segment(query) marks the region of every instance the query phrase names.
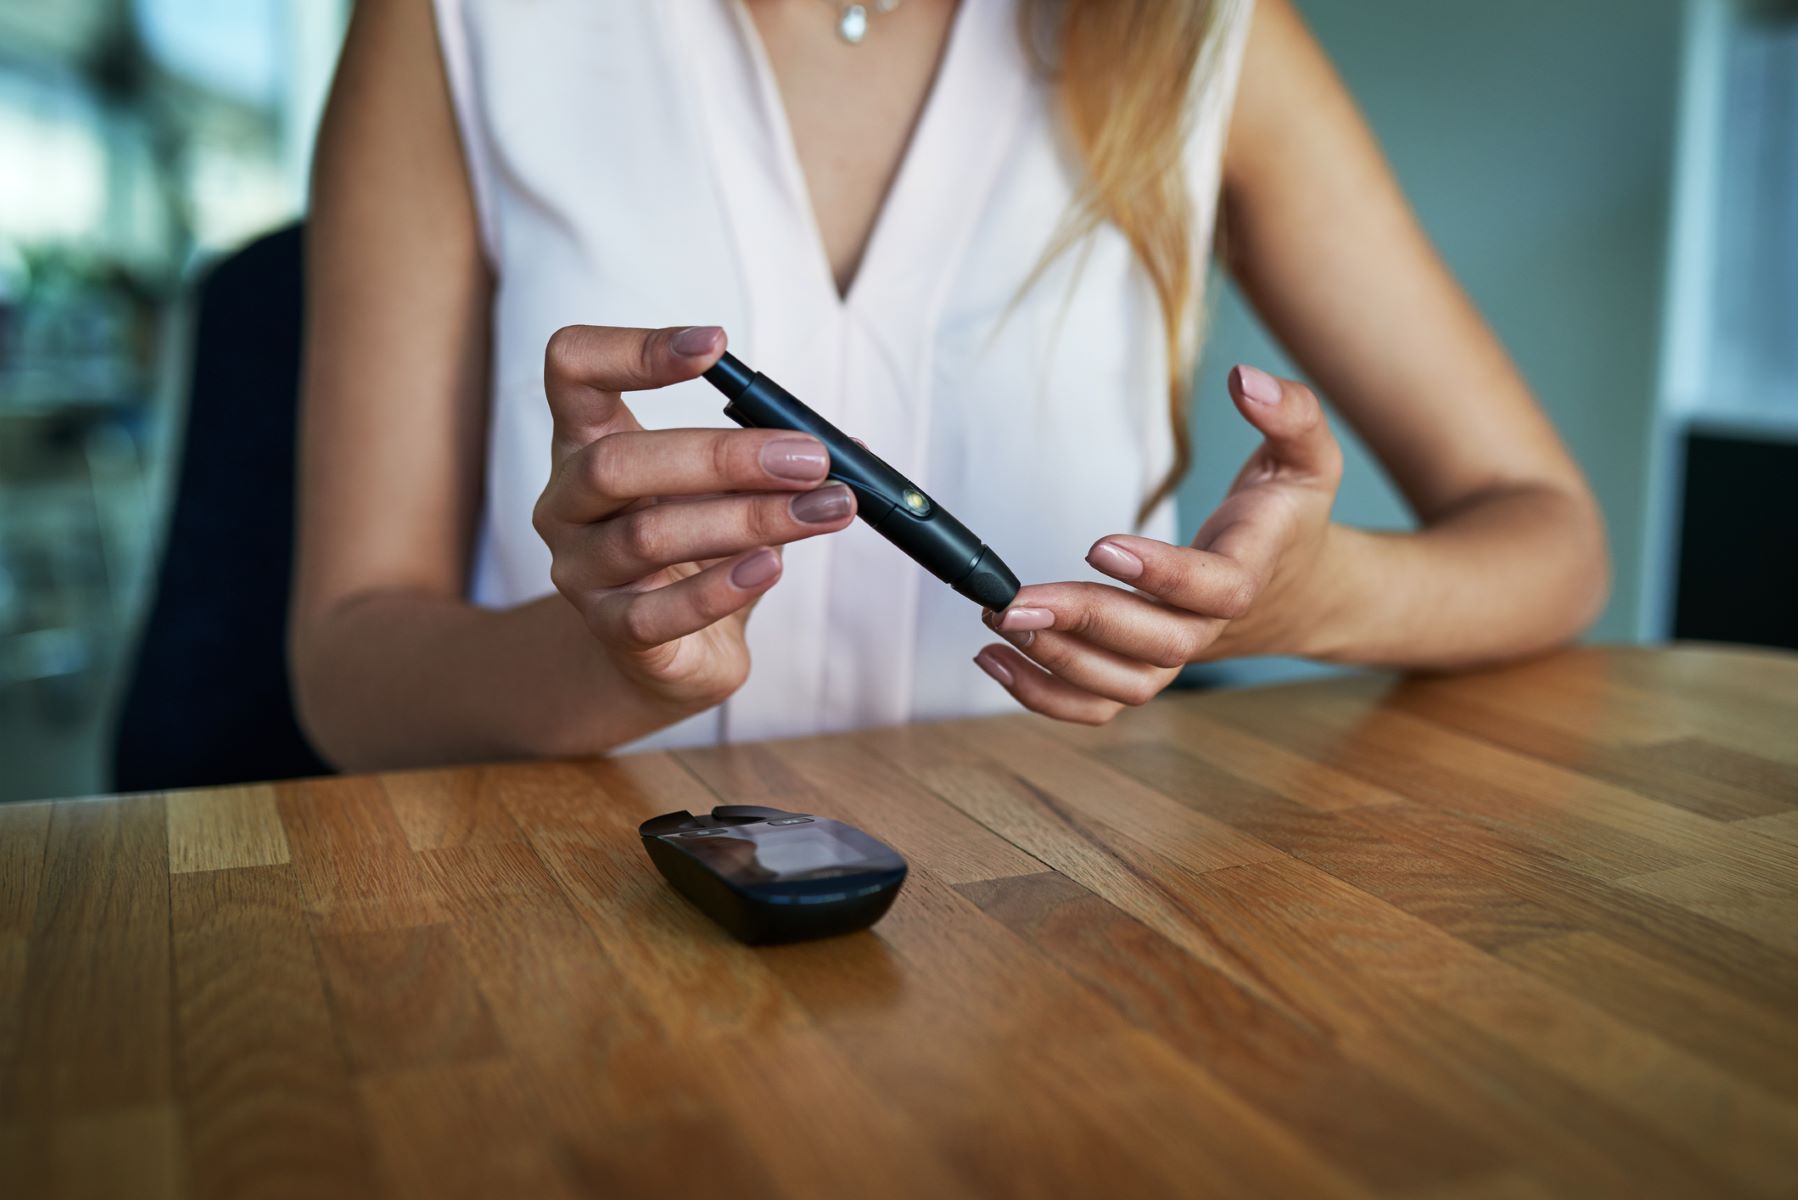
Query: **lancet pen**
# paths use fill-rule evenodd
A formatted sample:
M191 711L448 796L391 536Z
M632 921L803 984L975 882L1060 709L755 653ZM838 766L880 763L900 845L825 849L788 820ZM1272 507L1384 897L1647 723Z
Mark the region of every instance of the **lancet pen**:
M906 554L961 595L997 612L1008 606L1020 587L1017 578L1004 562L969 529L898 472L766 376L727 353L704 376L728 399L724 414L747 428L782 429L810 434L826 445L830 458L829 478L846 484L856 496L859 516Z

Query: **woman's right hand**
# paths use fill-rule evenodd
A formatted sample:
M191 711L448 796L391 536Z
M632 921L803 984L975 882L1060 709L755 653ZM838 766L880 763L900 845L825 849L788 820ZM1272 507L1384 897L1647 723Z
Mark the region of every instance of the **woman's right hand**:
M778 581L783 564L775 546L845 528L856 514L853 493L840 483L826 483L828 452L815 437L779 430L694 429L644 430L620 395L692 379L717 362L727 343L718 327L639 329L571 325L552 336L546 349L545 384L554 423L551 476L534 509L533 524L552 552L551 580L582 616L613 668L653 702L683 715L719 704L743 683L750 665L743 629L754 603Z

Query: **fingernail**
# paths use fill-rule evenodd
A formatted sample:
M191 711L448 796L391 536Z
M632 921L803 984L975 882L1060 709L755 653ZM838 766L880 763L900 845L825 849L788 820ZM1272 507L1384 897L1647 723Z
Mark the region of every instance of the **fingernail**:
M1054 613L1046 609L1023 607L1016 607L1006 610L999 620L998 627L1003 632L1018 632L1051 628L1054 622Z
M1026 649L1033 643L1035 635L1034 631L1012 631L1000 630L1001 636L1005 637L1009 642L1020 649Z
M766 582L780 572L780 558L772 549L764 548L742 560L730 572L730 582L740 589L754 588Z
M1245 398L1263 405L1275 405L1281 402L1282 388L1277 379L1265 372L1249 365L1238 365L1235 369L1237 386Z
M983 653L974 657L974 662L978 665L991 677L1003 686L1009 688L1013 685L1013 677L1009 669L995 659Z
M813 480L822 478L828 471L828 456L821 442L809 437L782 438L765 443L760 454L760 462L771 475L790 480Z
M685 357L702 357L712 352L723 334L722 328L715 326L686 327L674 335L671 344L675 352Z
M853 508L853 496L848 487L841 484L833 484L815 490L798 494L791 501L789 506L790 514L796 521L812 524L834 523L849 515Z
M1144 564L1140 558L1115 544L1101 541L1092 548L1085 560L1095 568L1114 577L1132 579L1140 576L1144 570Z

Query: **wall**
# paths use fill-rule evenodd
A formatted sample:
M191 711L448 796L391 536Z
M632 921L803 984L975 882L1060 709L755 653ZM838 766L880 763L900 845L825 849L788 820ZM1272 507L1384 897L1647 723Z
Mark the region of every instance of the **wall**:
M1519 0L1503 5L1442 4L1422 0L1298 1L1366 113L1425 227L1517 360L1591 478L1610 526L1616 584L1592 637L1615 640L1633 637L1638 606L1648 443L1656 382L1682 12L1681 0ZM1195 402L1195 466L1180 494L1188 530L1214 506L1254 441L1223 390L1226 372L1238 360L1294 374L1232 288L1218 299ZM1377 466L1338 424L1350 452L1337 519L1373 527L1405 527L1409 517ZM1290 672L1283 661L1233 669L1228 678L1262 678Z

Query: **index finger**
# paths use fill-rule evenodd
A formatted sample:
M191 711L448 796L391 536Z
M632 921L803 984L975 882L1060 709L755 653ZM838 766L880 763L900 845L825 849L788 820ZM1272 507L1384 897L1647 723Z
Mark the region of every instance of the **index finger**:
M653 329L595 326L566 326L553 334L546 345L544 371L545 388L554 424L553 451L555 463L607 433L642 428L621 400L621 392L655 389L697 377L716 362L728 344L724 331L715 325Z
M1260 565L1229 553L1176 546L1141 536L1116 534L1100 539L1090 550L1086 561L1096 569L1190 613L1233 619L1246 613L1261 585Z

